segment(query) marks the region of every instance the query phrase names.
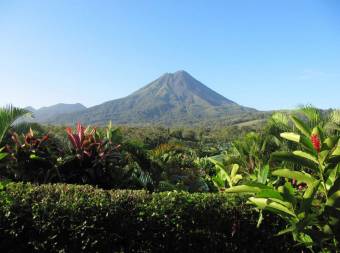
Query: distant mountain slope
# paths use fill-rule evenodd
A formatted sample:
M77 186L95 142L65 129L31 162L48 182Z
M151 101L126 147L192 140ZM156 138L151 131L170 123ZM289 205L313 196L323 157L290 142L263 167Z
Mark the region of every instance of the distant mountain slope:
M49 118L48 123L58 123L56 124L74 123L78 121L88 124L106 124L110 119L113 123L120 124L145 124L149 123L172 124L176 124L180 123L187 124L196 123L204 120L224 118L229 115L240 115L244 113L251 113L257 110L249 108L241 106L217 93L200 82L184 71L179 71L174 73L167 73L149 84L128 96L123 98L110 101L104 103L78 112L56 115L55 117Z
M73 104L65 104L61 103L54 105L37 109L30 107L24 108L32 112L32 114L33 118L28 120L30 121L34 121L43 123L49 121L51 117L57 117L57 116L62 114L79 112L85 110L86 108L85 106L79 103Z

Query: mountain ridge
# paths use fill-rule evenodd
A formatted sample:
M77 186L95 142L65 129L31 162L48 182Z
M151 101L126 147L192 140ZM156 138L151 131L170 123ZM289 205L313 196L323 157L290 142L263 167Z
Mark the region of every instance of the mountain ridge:
M25 109L29 111L33 114L33 118L26 118L26 121L45 122L49 121L50 116L51 117L55 117L61 114L76 112L78 112L87 109L87 107L86 107L80 103L69 104L65 103L59 103L54 105L41 107L37 109L31 106L26 107Z
M194 124L206 120L221 120L225 119L231 115L239 115L253 113L257 112L257 110L239 105L214 91L193 77L185 71L181 70L174 73L165 73L158 78L127 96L122 98L112 100L88 108L80 111L59 114L48 118L44 123L57 124L73 124L79 121L85 124L106 124L109 120L116 124L131 124L135 125L152 124L157 124L170 125L183 123L184 124Z

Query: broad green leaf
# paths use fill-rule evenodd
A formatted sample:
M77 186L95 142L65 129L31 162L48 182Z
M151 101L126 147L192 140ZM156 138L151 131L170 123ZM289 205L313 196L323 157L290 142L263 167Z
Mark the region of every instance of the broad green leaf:
M0 160L4 159L8 154L6 153L0 153Z
M312 184L311 183L308 187L303 196L304 199L313 199L317 191L320 184L320 180L318 180L314 181Z
M261 198L275 198L281 200L283 200L283 196L277 191L273 189L262 189L258 194L257 192L256 197Z
M231 172L231 176L230 174L231 178L235 177L239 169L239 165L237 164L233 164Z
M306 215L306 213L310 212L311 205L314 198L318 190L318 188L320 184L320 180L318 180L313 183L309 185L308 185L307 189L304 194L302 204L300 210L299 217L305 217Z
M335 207L335 206L340 207L340 177L338 177L335 181L333 185L330 189L328 193L329 195L326 205L330 206Z
M333 149L336 144L337 144L338 138L334 137L329 137L325 139L323 143L324 144L326 145L328 149Z
M295 213L291 210L290 210L285 206L283 205L266 198L262 198L250 197L249 200L249 202L255 204L258 208L263 209L274 212L274 213L283 214L294 217L296 217Z
M321 151L319 154L319 158L318 156L320 164L324 164L324 163L327 158L329 154L329 150L323 150L325 151Z
M223 159L221 155L216 156L210 157L207 159L213 163L213 164L218 166L222 168L224 168Z
M298 134L290 132L283 132L285 133L281 133L280 136L285 139L295 142L300 143L301 136Z
M297 201L294 194L295 193L295 189L293 188L291 183L290 182L286 182L283 187L283 190L282 195L283 195L285 200L289 202L294 206L296 205L296 201Z
M311 168L318 172L319 168L319 165L314 162L304 157L287 152L273 152L271 156L271 161L285 161L294 163L298 165L302 165L308 168Z
M317 153L313 146L313 145L310 139L304 136L302 136L298 134L291 132L283 132L285 133L281 133L280 136L285 139L298 143L302 144L306 148L315 155L317 155Z
M266 185L258 183L252 182L242 185L236 186L235 186L231 188L225 190L225 192L230 193L257 193L264 189L274 189Z
M217 172L218 177L219 177L224 181L228 179L229 177L227 173L224 169L220 169L218 173Z
M334 163L340 163L340 146L338 145L332 153L329 159L329 162Z
M231 188L226 189L224 192L229 193L256 193L261 191L261 189L257 187L250 186L244 185L238 185L240 186L235 186Z
M339 190L332 194L328 199L326 205L329 206L336 208L340 208L340 188Z
M218 187L225 187L225 181L227 180L229 181L230 179L228 175L224 170L225 169L219 169L219 170L216 175L216 176L213 177L213 181L215 182Z
M333 185L329 190L328 194L329 196L333 194L337 191L340 190L340 177L337 177Z
M303 151L297 150L292 152L294 153L293 154L300 157L308 159L315 163L317 166L318 164L318 162L316 158L312 155Z
M300 182L303 182L309 185L313 184L316 180L314 177L309 174L305 172L294 171L287 169L279 169L272 172L272 175L277 176L283 177L291 179L294 179Z
M313 145L310 139L311 138L304 137L306 136L301 136L300 142L304 147L308 149L308 151L312 153L316 156L318 155L318 154Z
M214 183L217 187L221 188L225 187L225 182L220 178L217 176L213 176L212 179Z
M309 137L311 134L311 129L302 121L295 116L292 116L290 117L297 129L299 129L301 133L305 134L304 135Z
M340 156L340 146L337 146L334 151L333 151L331 155L334 156Z
M294 208L293 207L291 203L287 201L278 199L276 198L269 198L267 199L278 203L290 209Z
M239 174L237 175L231 179L231 180L234 186L236 184L243 178L242 175Z
M326 189L329 190L330 190L330 189L333 185L336 179L337 173L340 167L340 164L339 164L332 169L331 170L325 184L326 185Z
M267 180L269 172L269 165L265 165L260 171L258 175L258 182L261 183L265 184Z

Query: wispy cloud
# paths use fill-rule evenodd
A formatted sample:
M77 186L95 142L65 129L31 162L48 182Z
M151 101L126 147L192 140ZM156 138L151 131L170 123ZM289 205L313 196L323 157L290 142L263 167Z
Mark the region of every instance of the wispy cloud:
M299 80L327 80L340 77L340 73L334 73L328 72L312 69L306 69L302 71L302 72L298 77Z

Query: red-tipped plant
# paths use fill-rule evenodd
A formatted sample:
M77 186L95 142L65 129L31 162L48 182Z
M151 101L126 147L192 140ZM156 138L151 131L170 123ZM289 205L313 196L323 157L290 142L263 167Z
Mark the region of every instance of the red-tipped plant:
M74 134L71 127L66 128L66 132L74 150L75 150L77 154L82 156L84 154L88 156L91 156L91 149L95 147L96 149L100 143L96 141L96 129L94 128L89 132L88 133L88 129L84 128L80 123L77 123L76 131Z
M55 165L57 162L58 154L49 141L49 136L47 135L41 137L41 138L35 135L31 128L28 133L21 136L14 132L11 137L13 144L6 145L6 150L8 153L10 158L6 165L6 172L5 176L11 179L23 181L42 183L58 181L60 178L58 170Z
M83 127L80 123L78 123L74 132L71 127L66 128L67 136L70 141L72 150L72 154L64 158L60 166L61 172L67 182L76 183L83 183L94 184L108 189L117 183L113 180L117 178L117 170L123 168L121 155L119 151L119 145L110 141L106 136L102 136L97 132L96 128Z

